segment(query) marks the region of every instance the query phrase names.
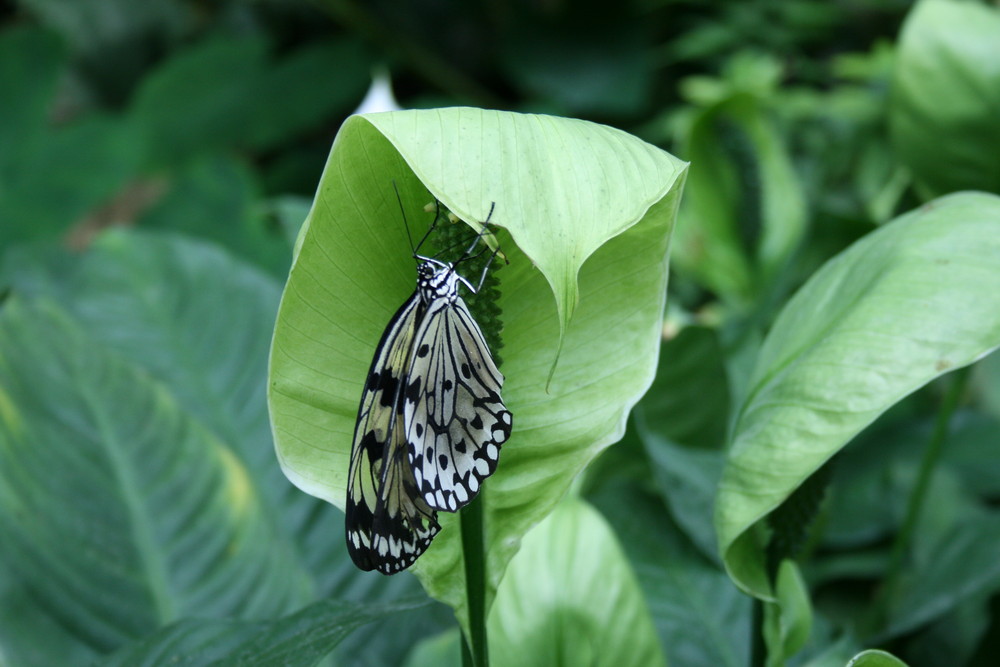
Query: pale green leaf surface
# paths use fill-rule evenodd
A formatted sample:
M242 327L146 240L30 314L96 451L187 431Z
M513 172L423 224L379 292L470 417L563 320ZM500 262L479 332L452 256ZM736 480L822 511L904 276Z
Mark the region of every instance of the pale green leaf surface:
M506 229L498 238L510 264L498 269L503 317L504 400L514 415L513 435L504 446L498 470L485 486L489 587L494 590L523 533L552 510L580 469L623 434L626 415L651 382L658 350L665 293L668 242L684 174L684 164L648 146L634 156L626 147L638 142L616 131L577 121L463 109L354 117L345 124L335 142L311 212L298 240L293 266L282 299L271 352L269 403L279 459L287 476L299 487L342 508L345 500L350 447L360 396L377 342L391 315L414 290L415 268L392 183L398 187L413 239L421 238L431 216L421 211L434 195L465 218L483 220L494 202L493 222ZM464 582L457 517L441 513L442 531L414 568L431 595L453 606L464 621ZM590 256L578 273L579 304L560 344L560 317L549 281L534 265L545 266L565 294L576 289L578 264ZM372 124L374 118L394 132L403 155ZM569 151L571 139L592 147L590 157ZM420 182L405 164L443 180ZM621 185L634 200L616 192L622 172L638 182ZM538 254L529 259L519 246L522 241ZM595 196L595 188L607 194L608 200ZM402 140L406 126L414 137ZM558 366L546 386L558 353ZM606 175L608 186L594 185Z
M808 640L812 624L812 612L808 589L795 562L787 559L779 565L776 576L776 602L765 602L763 634L768 648L767 665L775 667L782 666L803 647Z
M647 666L664 665L665 661L638 581L611 528L600 514L582 500L570 497L527 534L500 587L488 621L490 644L490 662L498 667L540 665Z
M893 90L889 107L890 135L894 150L913 173L922 190L931 197L958 190L978 189L1000 194L1000 125L997 121L1000 116L1000 8L981 3L925 0L915 5L903 26L893 74Z
M485 220L492 203L498 204L493 222L507 229L518 247L546 277L555 295L562 329L568 325L578 301L577 278L582 264L603 244L643 219L647 212L680 184L686 165L668 153L619 130L578 120L541 115L504 113L471 108L446 109L372 114L366 117L396 147L414 173L442 203L464 220Z
M767 600L772 595L765 571L763 543L754 525L782 502L806 478L891 405L944 372L972 363L1000 344L1000 201L999 197L978 193L963 193L936 200L874 231L826 264L786 305L761 349L747 398L739 415L716 506L716 527L726 568L741 588Z
M906 663L887 652L875 649L871 649L862 652L853 657L847 664L846 667L907 667Z
M454 627L435 636L429 637L418 643L407 657L403 667L459 667L461 663L463 637L459 628Z
M303 581L265 513L248 471L230 447L182 410L165 388L119 355L110 353L52 304L31 305L12 298L0 311L0 528L0 560L34 591L32 605L59 620L63 632L99 653L107 651L181 617L192 614L260 618L283 613L300 603Z

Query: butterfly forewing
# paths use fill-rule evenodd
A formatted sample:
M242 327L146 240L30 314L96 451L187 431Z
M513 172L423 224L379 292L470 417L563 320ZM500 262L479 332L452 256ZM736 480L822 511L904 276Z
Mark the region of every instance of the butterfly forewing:
M435 510L455 511L467 504L478 494L483 480L495 471L501 446L510 436L512 417L499 396L504 378L496 367L480 329L454 285L455 292L439 292L429 303L414 340L414 350L405 390L404 405L408 450L416 481L425 502Z
M408 458L401 401L414 338L425 307L419 295L415 293L397 312L390 321L378 346L364 389L355 430L350 463L345 521L348 550L355 564L363 570L376 570L389 574L408 567L425 550L439 529L435 514L420 497Z

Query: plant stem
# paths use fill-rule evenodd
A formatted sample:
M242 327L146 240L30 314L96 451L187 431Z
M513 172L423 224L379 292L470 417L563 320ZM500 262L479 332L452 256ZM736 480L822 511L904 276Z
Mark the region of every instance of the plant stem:
M485 561L482 497L482 492L460 512L460 518L465 569L467 604L469 623L468 650L463 650L463 664L467 667L488 667L488 654L485 609L486 566ZM467 654L471 661L471 666L466 660Z
M764 621L763 604L761 600L754 598L752 602L751 630L750 637L751 642L749 663L751 667L763 667L765 663L767 654L764 639Z
M909 550L914 532L920 517L929 484L942 452L951 418L966 388L971 367L967 366L956 371L938 412L933 432L924 454L915 484L910 495L906 515L894 542L890 556L886 579L877 606L878 616L877 621L880 625L887 617L888 608L895 597L902 573L904 559Z

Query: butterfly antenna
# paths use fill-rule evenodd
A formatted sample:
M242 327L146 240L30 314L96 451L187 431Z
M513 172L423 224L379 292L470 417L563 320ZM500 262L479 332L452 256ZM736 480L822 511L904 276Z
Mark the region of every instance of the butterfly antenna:
M406 216L405 211L397 185L393 178L392 183L400 209L409 243L412 252L415 257L417 250L413 244L411 234Z
M460 259L455 263L456 265L460 262L477 257L484 251L481 251L475 255L470 254L479 242L489 231L488 226L495 207L495 201L491 205L486 221L481 222L482 228L479 232L477 232L471 244Z
M483 269L480 279L474 292L478 293L482 286L485 280L487 274L496 256L499 251L499 246L493 250L491 254L489 259Z

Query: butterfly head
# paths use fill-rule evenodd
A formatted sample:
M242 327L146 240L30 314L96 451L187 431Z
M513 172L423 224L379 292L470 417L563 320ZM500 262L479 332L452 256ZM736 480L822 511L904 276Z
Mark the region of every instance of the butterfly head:
M422 262L418 267L417 288L424 302L429 303L434 300L443 298L453 302L458 296L458 283L464 283L470 290L475 291L466 279L457 272L452 264L425 257L417 256Z

